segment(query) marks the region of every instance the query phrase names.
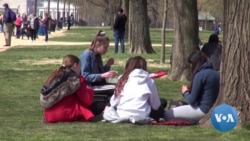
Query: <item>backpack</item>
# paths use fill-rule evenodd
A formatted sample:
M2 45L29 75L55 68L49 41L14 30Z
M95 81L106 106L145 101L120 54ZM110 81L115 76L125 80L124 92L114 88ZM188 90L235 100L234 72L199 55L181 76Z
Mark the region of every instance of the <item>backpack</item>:
M10 21L14 22L15 20L16 22L16 13L14 11L10 10Z

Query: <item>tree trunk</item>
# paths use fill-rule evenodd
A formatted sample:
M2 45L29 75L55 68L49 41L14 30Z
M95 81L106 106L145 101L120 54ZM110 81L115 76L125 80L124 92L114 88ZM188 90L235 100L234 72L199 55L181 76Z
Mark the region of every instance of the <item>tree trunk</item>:
M63 11L63 24L65 27L65 20L66 20L65 16L66 10L65 11L66 7L66 0L64 0Z
M197 4L197 0L182 0L184 1L175 0L174 2L175 14L174 20L175 24L175 33L174 40L172 50L172 68L169 77L172 80L187 80L187 77L189 73L189 65L187 59L191 52L192 52L197 48L198 42L198 19Z
M162 42L161 54L160 63L163 64L165 63L165 31L167 18L168 8L168 0L164 0L164 15L162 29L162 35L161 44Z
M132 31L132 18L133 12L131 7L133 6L133 1L129 0L129 12L127 13L129 13L127 17L128 17L128 22L127 20L128 28L128 42L131 46Z
M110 25L111 29L113 29L114 21L116 16L118 12L118 10L121 6L121 0L109 0L109 6L110 16L109 14L110 21Z
M129 0L122 0L122 5L124 6L122 6L124 10L125 15L128 17L129 17ZM128 25L129 21L129 18L127 18L127 23L125 27L125 39L128 40L128 30L129 32L128 27L129 23Z
M157 18L159 14L158 13L159 11L158 10L159 6L157 1L155 0L148 0L148 3L151 3L149 4L148 5L151 15L150 18L150 22L151 20L149 27L156 28L157 28L157 24L158 22Z
M148 19L147 8L147 1L145 0L130 0L130 7L132 13L134 13L130 15L130 18L132 18L133 29L130 31L132 31L131 36L132 34L131 40L131 44L130 53L140 54L149 53L155 53L155 52L152 47L150 38L149 29Z
M36 16L38 16L37 9L37 0L35 0L34 3L34 12Z
M60 19L59 15L60 17L59 12L59 0L57 0L57 22L59 22L59 17ZM57 25L58 25L58 24L57 23Z
M48 0L48 15L50 15L50 0Z
M68 2L68 12L67 16L71 16L70 15L71 13L70 12L70 4L71 4L70 0ZM68 18L69 17L67 17L67 18Z
M250 24L249 20L250 20L250 0L240 0L242 1L234 0L224 0L224 19L225 17L224 24L224 34L222 58L221 71L221 78L220 82L221 84L220 89L220 93L216 103L214 106L216 106L222 103L226 103L235 107L239 114L239 118L238 125L240 126L247 122L250 122L250 97L249 99L250 93L250 47L250 29L249 31ZM206 123L203 125L208 125L211 111L206 117L202 119L200 123Z

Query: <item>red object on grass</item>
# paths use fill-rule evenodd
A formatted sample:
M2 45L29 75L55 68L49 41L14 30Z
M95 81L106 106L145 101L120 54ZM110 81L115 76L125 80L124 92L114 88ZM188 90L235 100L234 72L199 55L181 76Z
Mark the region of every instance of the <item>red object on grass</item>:
M157 78L161 77L168 74L167 73L166 71L158 71L154 73L153 73L150 74L151 79L152 78Z
M195 123L193 123L183 120L169 120L171 121L157 122L152 122L151 125L167 125L182 126L195 125Z

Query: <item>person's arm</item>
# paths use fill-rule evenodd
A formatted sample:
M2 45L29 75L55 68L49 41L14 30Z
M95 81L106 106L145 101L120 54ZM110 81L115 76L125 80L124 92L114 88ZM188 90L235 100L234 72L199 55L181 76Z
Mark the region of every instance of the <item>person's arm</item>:
M157 88L153 80L151 80L153 81L148 84L150 85L148 85L151 92L150 99L149 99L151 107L153 108L151 109L157 110L160 106L161 105L160 98L159 99Z
M110 99L110 106L116 108L117 108L118 104L119 106L120 100L120 96L116 97L115 98L115 94L114 93Z
M191 92L187 91L183 93L183 95L185 99L186 102L192 105L196 104L199 97L201 93L202 85L203 85L201 75L200 77L198 73L198 75L196 74L193 81L192 85Z
M101 74L96 73L96 70L93 70L96 68L91 67L96 65L94 61L93 62L94 56L90 51L86 51L80 56L81 68L81 75L89 82L97 82L102 80Z

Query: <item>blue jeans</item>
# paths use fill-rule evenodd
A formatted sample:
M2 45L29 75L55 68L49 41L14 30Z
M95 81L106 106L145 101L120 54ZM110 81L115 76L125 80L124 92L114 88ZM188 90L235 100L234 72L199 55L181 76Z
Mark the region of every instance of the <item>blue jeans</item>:
M45 38L46 43L48 40L48 28L44 26L42 26L42 28Z
M117 53L118 53L118 45L120 41L121 49L121 53L124 53L125 51L124 41L124 37L125 31L114 31L115 44L115 48L114 52Z

